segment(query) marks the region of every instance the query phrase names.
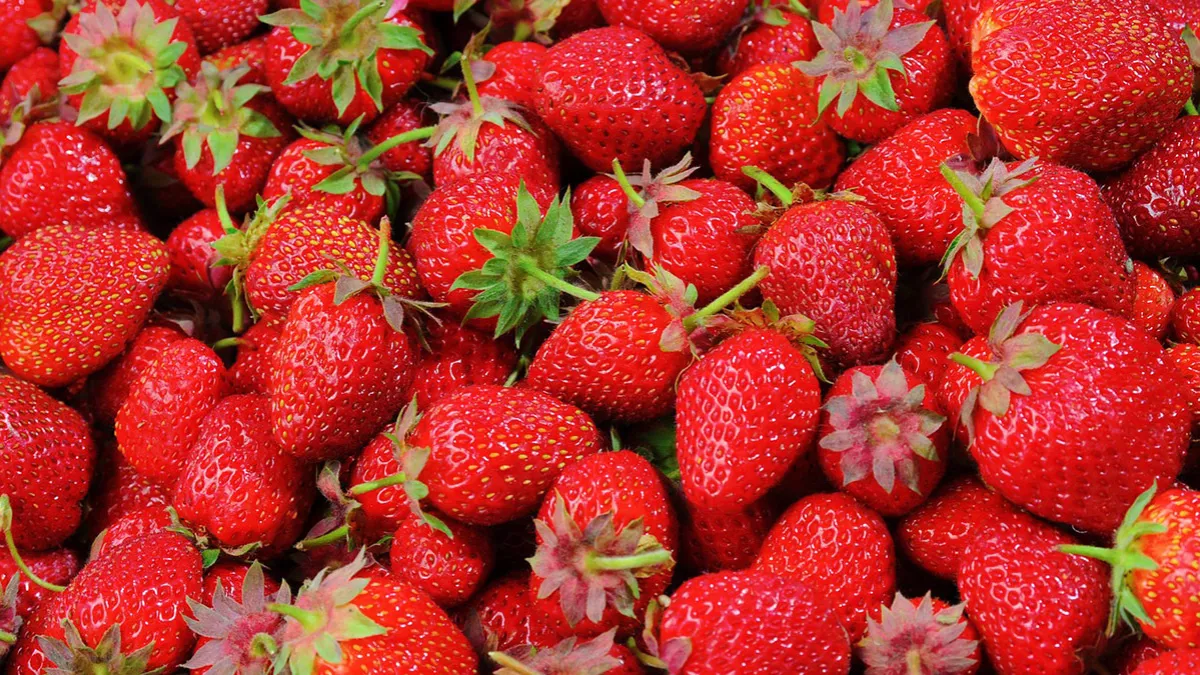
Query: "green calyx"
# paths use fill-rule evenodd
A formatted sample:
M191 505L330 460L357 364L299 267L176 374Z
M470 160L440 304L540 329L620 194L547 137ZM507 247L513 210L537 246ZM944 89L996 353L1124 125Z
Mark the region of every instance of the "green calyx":
M153 115L168 124L173 113L166 91L186 81L185 73L176 63L189 46L186 42L172 40L179 18L158 22L151 4L142 4L137 0L127 0L116 16L104 2L97 2L94 11L79 15L79 33L64 33L62 39L78 56L70 73L59 82L64 94L83 96L76 122L81 124L107 113L107 127L112 130L127 121L135 130L145 127Z
M252 214L248 215L240 229L234 226L225 205L223 190L219 185L216 192L216 209L225 234L211 245L221 255L214 265L233 267L233 273L225 289L225 293L230 299L233 311L233 331L239 334L245 327L245 315L247 308L256 319L259 313L245 298L245 272L249 265L252 254L259 242L279 216L290 200L290 192L268 203L262 196L257 196L257 210Z
M187 167L192 168L200 161L203 145L207 144L213 159L213 175L217 175L231 163L241 135L257 138L280 137L280 132L268 118L246 104L257 95L270 89L262 85L252 84L237 85L238 81L250 71L247 65L223 72L206 60L202 65L201 73L194 84L183 82L177 88L171 123L162 135L161 143L182 134L181 144Z
M340 116L350 106L359 88L366 92L379 110L383 109L382 95L383 85L378 66L378 53L381 49L404 50L418 50L432 56L434 52L422 41L422 31L390 22L391 3L384 0L301 0L299 9L286 9L261 17L262 21L270 25L288 28L296 40L310 47L295 63L283 84L292 85L316 76L331 83L333 99Z
M359 188L374 196L380 197L395 189L395 183L405 180L417 180L421 177L409 172L395 172L387 170L379 159L385 152L405 143L422 141L431 137L435 131L435 127L423 127L393 136L378 144L371 146L357 133L364 118L360 116L343 130L331 127L322 131L300 126L296 129L304 138L322 143L322 147L304 151L304 157L323 166L335 166L339 167L325 178L313 186L315 190L332 194L347 194Z
M50 46L58 36L61 23L72 3L71 0L53 0L50 9L24 22L37 34L40 41L45 45Z
M860 92L873 104L888 111L898 111L899 107L890 79L891 72L907 75L901 59L921 42L935 22L929 21L890 28L894 13L893 0L885 0L864 11L859 2L849 2L846 12L836 11L831 27L814 21L812 27L822 49L812 61L792 63L801 71L814 78L823 78L818 97L818 109L821 113L837 99L837 115L844 116Z
M1015 190L1028 186L1036 180L1036 176L1028 179L1022 178L1037 165L1037 158L1031 158L1011 169L1000 158L993 158L987 168L980 174L954 169L945 163L941 165L940 170L944 178L955 190L963 200L963 218L964 228L951 242L941 261L943 277L954 261L961 255L964 265L973 278L979 278L984 263L983 238L986 231L997 224L1014 211L1001 198Z
M614 628L587 642L581 642L577 637L569 637L552 646L537 648L532 645L519 646L504 652L491 652L487 655L500 667L493 675L540 675L548 673L569 673L573 675L601 675L621 666L621 661L611 655L616 632Z
M696 200L702 196L699 192L680 184L697 170L691 166L692 158L688 152L680 161L656 174L652 174L649 160L644 161L641 176L628 177L617 159L613 160L611 176L616 180L629 200L630 223L628 229L628 241L633 248L647 258L653 258L653 239L651 225L654 218L658 216L660 204L678 203Z
M54 666L43 670L44 675L154 675L162 672L162 668L148 670L148 664L153 648L153 642L127 655L122 653L120 624L114 623L108 628L95 648L87 645L72 621L63 618L61 625L64 631L64 640L42 636L36 639L46 657Z
M1141 601L1128 585L1128 575L1136 570L1151 571L1158 569L1158 562L1141 552L1141 541L1143 537L1165 533L1168 529L1165 524L1143 519L1144 513L1157 491L1157 482L1138 497L1128 510L1122 523L1115 534L1113 547L1109 548L1081 545L1060 545L1059 550L1065 553L1093 558L1108 564L1111 568L1111 580L1113 592L1113 602L1107 630L1109 636L1114 635L1121 621L1136 629L1138 624L1154 626L1154 622L1148 615Z
M517 221L510 234L481 228L474 231L475 239L493 255L480 269L464 273L455 280L450 290L463 289L479 291L465 319L498 317L496 336L515 331L518 342L526 331L542 319L553 321L558 320L560 296L564 293L583 300L596 300L600 295L569 283L566 278L573 273L572 266L584 260L600 240L596 237L572 238L574 226L569 204L569 192L551 203L543 219L538 203L521 182L516 199Z

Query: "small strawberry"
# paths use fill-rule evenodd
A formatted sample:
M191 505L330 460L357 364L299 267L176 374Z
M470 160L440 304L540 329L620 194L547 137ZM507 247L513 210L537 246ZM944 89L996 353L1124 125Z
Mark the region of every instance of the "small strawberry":
M519 647L503 652L493 651L488 656L499 666L494 675L523 675L530 672L569 675L588 675L601 672L605 675L642 675L644 671L634 653L624 646L614 643L615 628L582 644L576 636L569 637L552 646L540 648L530 645Z
M872 612L864 640L860 643L861 657L867 666L867 675L900 675L931 672L948 675L975 675L982 660L977 632L964 615L964 605L951 606L927 593L922 599L909 599L897 593L891 604Z
M284 9L261 18L272 27L267 42L267 78L276 99L297 118L319 123L336 122L346 125L357 119L368 123L385 109L398 102L418 80L433 53L424 40L422 31L404 13L393 11L390 5L370 0L314 0L295 9Z
M894 358L906 371L915 375L929 385L936 385L948 361L948 356L962 345L963 339L954 331L939 323L920 323L913 326L896 339Z
M270 4L269 0L253 0L245 1L225 0L218 2L206 2L202 0L174 0L174 6L194 30L197 47L202 54L211 54L223 48L241 43L255 33L259 27L259 17L268 11Z
M168 253L161 242L147 234L112 228L90 229L78 226L50 225L30 233L0 255L0 358L15 375L45 387L63 386L98 371L118 356L138 332L169 275Z
M816 188L826 188L833 182L845 158L845 147L817 110L818 91L814 80L787 64L767 64L749 68L731 80L717 96L712 109L709 160L716 177L733 183L745 189L755 188L754 180L742 172L744 166L757 166L787 184L803 183Z
M693 141L702 122L706 108L703 93L686 72L677 67L658 44L642 32L621 26L588 30L560 41L548 50L535 76L534 104L537 114L584 164L595 171L608 170L615 158L626 166L640 166L646 159L656 166L666 165L678 158Z
M1118 675L1133 675L1139 665L1171 651L1160 645L1147 637L1143 636L1135 640L1128 641L1118 655L1114 672ZM1156 673L1152 671L1148 675L1167 675L1167 673ZM1177 672L1173 670L1169 673Z
M16 63L7 72L0 83L0 119L7 119L22 101L36 92L37 99L43 101L53 98L57 92L57 83L60 76L60 68L57 52L47 48L39 47Z
M600 241L590 255L609 263L617 263L628 235L631 216L630 202L621 184L609 174L597 174L574 187L571 200L571 210L577 231L584 236L596 237Z
M102 422L111 425L129 393L141 374L153 364L166 346L186 337L177 327L171 324L159 325L148 325L141 329L130 343L125 352L104 369L89 379L91 411Z
M1108 171L1122 167L1155 143L1166 131L1191 95L1192 77L1186 44L1144 3L1130 4L1110 17L1108 4L1083 0L997 0L983 10L975 20L971 43L973 77L969 89L981 113L994 127L1005 147L1021 158L1039 157L1043 160L1089 171ZM1059 57L1048 61L1041 56L1053 52Z
M505 41L490 48L480 61L485 77L477 76L477 89L480 96L490 96L507 100L529 111L533 111L536 74L547 51L546 47L536 42ZM588 0L572 0L566 7L588 4Z
M458 621L478 652L485 654L492 651L505 651L527 645L543 648L552 647L560 641L560 630L542 612L535 610L535 605L529 602L529 570L506 575L494 580L471 599L468 605L458 612Z
M503 385L517 366L517 356L510 344L495 340L483 333L464 327L451 320L428 325L426 338L430 350L421 352L406 398L416 398L419 409L425 409L448 394L462 387L473 385Z
M414 99L405 98L384 111L380 116L365 129L365 137L374 145L381 145L393 137L405 134L416 136L418 131L427 127L425 104ZM432 150L419 139L397 145L379 156L379 162L388 171L399 175L412 174L427 180L432 177Z
M1168 652L1143 663L1133 670L1131 675L1174 675L1178 673L1185 673L1196 672L1200 667L1200 649L1187 649Z
M636 0L597 0L597 5L606 22L613 26L627 26L644 32L667 50L687 55L700 55L716 48L735 27L749 5L749 0L705 0L684 4L663 0L640 2Z
M232 270L227 266L217 264L222 258L213 245L226 234L225 223L232 225L227 213L223 214L217 209L203 209L183 221L172 230L166 242L170 257L171 269L166 291L182 297L194 299L201 302L210 303L220 298L232 277Z
M868 612L886 602L895 591L895 550L887 526L877 514L846 495L834 493L806 497L792 505L772 527L753 566L754 571L775 574L822 591L831 601L852 642L857 642L866 631Z
M0 71L7 70L32 53L42 45L52 42L62 15L51 10L51 3L44 0L13 0L0 7ZM58 5L62 4L61 9L65 11L65 3L56 3L53 8L59 9Z
M1183 343L1192 344L1200 344L1200 290L1192 289L1179 296L1175 303L1171 313L1171 329L1176 340Z
M842 136L863 143L874 143L884 139L916 117L940 108L950 100L955 82L955 66L943 32L923 15L910 9L894 9L892 0L885 0L865 10L859 2L849 2L845 11L835 11L832 24L814 23L813 28L823 49L810 61L796 63L796 67L818 81L819 93L818 111L822 112L836 100L836 115L828 117L828 123Z
M270 389L270 369L271 353L282 331L283 317L263 319L253 325L244 333L233 341L237 348L237 356L232 366L228 369L227 378L230 385L231 393L244 394L267 394Z
M323 470L317 486L344 514L333 526L340 530L344 522L346 532L369 542L392 534L409 520L421 521L447 535L449 528L441 525L438 516L423 511L420 504L424 498L418 479L428 457L423 448L415 448L408 443L408 438L419 418L417 406L411 403L397 416L396 421L369 441L355 460L348 481L350 488L341 495L341 481L330 479ZM463 528L472 527L458 523Z
M431 527L420 518L410 517L402 521L393 534L390 550L389 563L393 575L408 582L425 593L440 606L447 609L463 604L484 584L495 563L495 555L489 532L485 528L463 524L450 519L439 519L450 534Z
M682 551L682 562L686 568L701 573L742 570L750 567L756 558L776 514L766 499L761 499L737 511L731 511L701 508L683 499L681 506L680 536Z
M229 71L244 66L249 67L249 72L240 79L244 84L267 84L266 72L266 47L268 36L264 34L229 46L206 56L204 61L211 63L222 71Z
M721 52L718 59L718 71L733 77L754 66L766 64L789 64L795 61L808 61L816 55L820 47L812 28L809 11L800 0L759 0L751 4L752 13L734 33L726 49Z
M185 616L188 626L197 636L197 646L190 659L181 666L194 672L215 675L222 673L264 674L270 671L272 658L270 651L281 637L284 620L279 614L267 610L267 604L290 604L291 590L265 577L262 566L256 563L243 571L241 583L228 587L218 581L210 599L187 599L191 616ZM214 574L210 571L205 578L206 594L209 580Z
M969 74L971 69L972 30L976 19L983 10L992 4L995 0L942 0L942 8L944 16L947 39L957 59L959 66Z
M1149 334L1157 339L1161 340L1165 337L1176 299L1174 290L1162 275L1153 268L1139 261L1134 261L1137 288L1132 316L1133 322L1141 327Z
M35 576L50 586L65 586L76 576L83 565L83 561L78 553L68 548L59 548L41 552L25 551L19 552L19 558L31 574L21 572L16 558L0 547L0 588L5 588L15 581L17 586L17 594L11 607L15 608L17 616L28 616L44 601L53 596L54 591L36 583L31 578Z

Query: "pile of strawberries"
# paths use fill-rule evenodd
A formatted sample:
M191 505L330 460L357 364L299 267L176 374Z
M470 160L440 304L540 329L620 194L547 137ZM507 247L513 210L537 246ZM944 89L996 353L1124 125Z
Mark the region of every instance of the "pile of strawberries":
M1200 675L1200 444L1200 116L1192 99L1200 84L1200 1L1168 0L0 0L0 671L6 675L400 675L1085 675Z

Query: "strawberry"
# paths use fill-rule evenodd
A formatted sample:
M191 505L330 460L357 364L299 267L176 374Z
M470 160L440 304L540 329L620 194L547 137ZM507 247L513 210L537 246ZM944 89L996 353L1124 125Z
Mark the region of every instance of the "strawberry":
M751 16L740 28L735 30L727 48L719 53L718 72L733 77L754 66L766 64L785 64L813 59L820 48L812 28L808 9L799 1L767 0L753 3Z
M1039 157L1042 161L1062 164L1090 171L1111 171L1127 164L1161 137L1189 99L1192 81L1187 47L1144 2L1124 7L1118 15L1110 17L1108 5L1084 0L997 0L979 14L972 35L972 78L969 90L982 115L991 122L1005 147L1021 158ZM1052 66L1042 55L1056 53Z
M124 516L133 511L157 509L164 511L169 503L169 498L166 492L152 481L137 472L120 453L114 440L104 445L99 456L87 515L81 531L84 541L93 541L103 530L107 529Z
M864 143L874 143L884 139L916 117L940 108L950 100L955 80L955 67L944 33L923 15L907 8L894 9L892 0L885 0L865 10L859 2L849 2L845 11L835 11L831 24L813 23L813 29L823 48L811 61L797 62L796 67L817 80L820 93L817 108L820 113L836 100L836 115L828 117L829 125L844 137Z
M240 79L244 84L267 84L266 72L266 45L268 36L264 34L226 47L206 56L204 61L211 63L222 71L229 71L242 66L248 66L250 71Z
M716 177L748 190L754 187L754 180L742 172L744 166L758 166L787 184L804 183L815 188L825 188L833 182L845 158L845 147L817 111L817 89L814 80L786 64L767 64L749 68L731 80L716 97L712 111L709 160Z
M204 2L200 0L175 0L175 7L183 18L193 28L197 47L202 54L210 54L219 50L243 42L259 29L259 16L267 13L270 4L268 0L252 0L245 2L230 0L219 2Z
M452 321L443 321L428 326L426 338L431 349L421 352L406 398L410 400L416 398L419 409L425 409L451 392L462 387L479 384L490 385L503 385L517 365L517 356L510 344L491 339L488 335L463 327Z
M992 4L995 0L943 0L942 4L947 38L960 66L969 74L971 69L972 29L976 19L983 10Z
M270 371L271 353L282 331L283 317L264 319L254 324L235 340L238 351L236 359L228 370L227 377L232 393L247 394L267 394L270 389Z
M428 594L431 599L443 608L451 608L464 603L484 584L494 565L495 555L489 532L484 528L459 523L450 519L441 520L449 531L449 535L430 526L420 518L410 517L402 521L393 534L389 559L391 571L395 577L404 580Z
M278 447L271 436L269 399L260 395L228 396L210 410L201 423L202 430L193 443L175 484L172 502L182 521L195 530L198 536L211 538L213 545L230 550L252 547L264 559L289 547L301 534L312 500L311 472L307 466Z
M1162 340L1165 336L1175 302L1175 292L1162 274L1142 262L1134 261L1137 288L1132 316L1132 321L1158 340Z
M221 71L206 61L193 84L181 83L178 88L171 121L163 133L163 140L173 139L177 149L174 162L178 177L200 201L210 208L217 205L216 190L220 185L230 213L243 213L254 208L256 195L264 188L273 162L292 139L291 118L271 97L260 93L268 89L263 85L239 83L249 71L248 65L229 71Z
M135 335L124 353L103 370L90 378L89 383L91 411L101 421L111 425L129 393L142 373L153 364L165 347L186 337L174 324L160 325L147 325Z
M914 374L930 386L936 384L945 368L949 354L957 350L964 341L957 333L940 323L920 323L913 326L897 338L895 345L894 359L908 372Z
M830 482L885 516L898 516L909 512L929 497L945 472L950 433L931 387L892 360L887 365L853 368L841 374L828 392L821 417L817 454L823 471Z
M1132 675L1172 675L1176 673L1194 672L1200 668L1200 649L1191 649L1189 650L1178 650L1169 652L1145 662L1132 671Z
M1200 427L1200 345L1188 343L1182 343L1171 346L1166 353L1168 358L1177 368L1187 382L1186 394L1189 406L1193 414L1193 432Z
M201 595L197 600L211 607L218 588L232 601L241 603L249 599L244 591L248 579L252 581L251 586L261 585L262 590L269 594L274 594L282 588L277 578L264 574L260 563L249 563L233 560L224 560L216 563L206 569L203 581ZM260 582L253 579L255 575L259 576Z
M427 595L406 582L373 570L363 570L365 561L361 554L352 564L333 571L323 571L304 585L291 605L272 603L266 607L283 615L286 621L275 668L300 675L337 672L349 675L382 675L407 671L417 675L439 675L443 673L474 673L477 667L477 659L467 639Z
M413 99L402 99L382 113L365 131L366 138L374 145L382 144L392 137L417 131L426 127L426 112L423 104ZM399 174L407 172L426 179L432 177L432 150L419 140L414 140L391 148L379 156L379 161L387 171Z
M494 675L520 675L531 672L561 673L565 675L586 675L590 673L603 673L607 675L642 675L644 671L634 653L627 647L613 642L615 629L580 644L577 637L569 637L550 647L538 649L531 645L512 649L507 652L491 652L488 657L500 667Z
M533 101L537 113L583 163L595 171L607 170L615 158L626 166L639 166L646 160L659 167L676 160L693 141L702 122L706 108L703 93L686 72L677 67L650 37L632 28L608 27L584 31L565 39L548 49L535 76Z
M1186 28L1190 27L1195 28L1200 26L1200 9L1186 0L1149 0L1149 5L1158 11L1160 17L1166 21L1172 33L1179 34Z
M982 335L1002 308L1018 300L1036 304L1058 301L1087 303L1123 316L1131 315L1137 285L1132 265L1119 239L1116 225L1093 180L1081 172L1033 159L1019 164L994 159L982 173L956 172L944 165L943 174L964 200L962 231L956 236L943 259L954 307L973 332Z
M418 80L433 53L424 40L422 31L404 13L391 11L391 7L367 0L314 0L295 9L284 9L261 18L272 27L267 42L266 76L276 99L297 118L319 123L336 122L345 125L359 118L368 123L385 109L398 102Z
M671 580L678 541L678 524L660 476L647 459L627 450L590 455L564 468L543 501L536 520L538 549L530 561L533 572L530 582L530 594L537 607L556 620L561 613L571 634L591 637L617 627L622 634L632 631L651 600L665 591Z
M1060 552L1058 547L1075 541L1072 537L1040 522L1012 530L993 529L966 545L958 575L958 586L972 622L982 636L987 655L996 672L1008 675L1051 673L1081 675L1085 672L1084 655L1102 646L1105 620L1110 598L1103 569L1096 561Z
M991 529L1019 529L1037 521L987 487L974 476L962 476L947 483L927 501L903 518L896 530L896 537L900 547L907 557L926 571L941 578L953 580L957 574L964 548L973 540Z
M60 76L58 53L48 48L39 47L16 63L8 71L0 82L0 119L7 119L18 105L27 97L31 96L36 89L36 98L44 101L54 97L57 92L57 83Z
M26 126L0 166L0 231L16 239L47 225L67 225L90 228L116 226L126 229L138 229L141 223L125 173L118 158L100 138L67 122L45 121Z
M647 646L661 667L682 675L716 675L730 673L742 675L848 673L850 665L850 645L845 632L822 598L805 585L768 573L747 571L707 574L686 581L672 595L662 612L656 636L647 628Z
M195 672L216 675L223 672L266 673L272 667L267 647L281 637L284 621L280 615L265 609L269 603L288 604L291 600L291 590L265 577L262 566L256 563L249 567L242 567L240 583L229 586L217 581L209 599L187 599L191 616L185 616L188 626L197 636L197 646L190 659L182 666ZM205 594L209 596L208 585L215 572L211 570L205 578Z
M79 572L83 562L76 552L67 548L58 548L41 552L23 551L19 553L21 560L33 574L52 585L65 586ZM28 616L44 601L53 596L52 591L33 582L28 575L22 574L14 558L6 550L0 549L0 588L7 588L14 579L17 583L17 592L15 602L10 606L15 607L17 616Z
M1169 483L1179 474L1190 433L1191 417L1184 391L1186 383L1155 340L1129 322L1088 306L1065 303L1043 305L1024 315L1019 303L1003 310L988 336L972 338L953 356L939 384L938 399L968 433L971 454L979 465L981 478L1004 497L1040 516L1090 532L1106 534L1116 528L1129 505L1153 482ZM1067 422L1082 416L1091 421L1085 427ZM1106 486L1101 494L1091 488L1099 480Z
M1171 329L1177 341L1189 344L1200 344L1200 290L1192 289L1179 296L1175 303L1171 313Z
M775 574L821 590L834 604L835 611L853 643L857 643L866 632L868 611L885 603L895 591L895 554L892 539L885 524L879 516L853 499L840 493L813 495L802 499L791 506L772 527L752 568L755 572Z
M339 495L341 480L328 480L323 471L317 486L325 493L333 493L331 501L347 513L335 526L339 529L343 522L348 533L369 541L392 535L414 515L430 527L436 527L439 520L436 515L424 513L420 507L422 499L418 478L426 460L424 449L412 447L407 441L419 416L417 406L411 403L400 412L395 421L369 441L355 460L349 476L347 494ZM451 530L448 526L442 526L442 535ZM469 525L455 523L462 528L471 529Z
M155 361L142 372L130 390L116 417L115 432L122 454L136 470L166 490L172 491L194 443L206 425L205 417L228 392L225 366L211 348L194 338L184 338L165 346Z
M942 163L969 152L968 137L975 132L977 121L970 113L960 110L944 109L915 118L886 139L867 149L838 177L836 187L862 197L864 205L876 213L892 232L899 264L903 266L927 265L939 261L962 226L961 200L941 174L939 168Z
M864 640L860 643L861 657L871 675L901 675L905 673L944 673L958 675L975 675L981 661L980 645L977 632L963 613L964 605L951 606L927 593L922 599L909 599L897 593L890 606L885 605L872 613Z
M766 176L786 210L769 228L759 242L754 255L755 266L767 266L771 271L761 285L763 295L774 302L784 314L802 313L816 323L815 335L829 345L828 358L841 367L882 361L896 337L895 317L896 259L888 229L874 213L857 203L840 199L804 202Z
M7 70L39 48L43 44L51 42L57 30L60 14L57 18L49 11L51 4L45 0L15 0L5 3L0 9L0 71Z
M1171 125L1158 143L1136 159L1128 169L1104 185L1103 194L1120 227L1122 236L1131 254L1143 258L1157 258L1165 256L1194 256L1200 253L1197 240L1200 235L1200 201L1195 196L1198 184L1194 183L1194 172L1185 168L1200 166L1200 116L1187 116Z
M469 524L488 525L503 523L533 513L563 467L601 450L600 434L585 412L534 390L478 385L460 389L435 403L418 422L408 441L408 447L429 453L419 479L428 487L430 503L443 513Z
M816 19L827 26L832 24L838 12L846 12L851 0L816 0ZM897 0L896 8L908 9L930 15L930 6L934 4L931 0ZM879 0L859 0L860 7L864 10L879 5Z
M507 575L494 580L471 599L469 603L459 614L459 623L478 652L505 651L527 645L550 647L558 643L560 631L547 616L535 609L533 604L529 602L529 584L530 574L528 570Z
M63 31L59 54L63 78L60 85L70 105L79 111L76 123L119 145L127 147L147 140L158 127L159 121L170 121L175 87L191 78L200 68L200 58L191 27L176 9L162 0L86 0L80 12L72 17Z
M168 253L161 242L146 234L111 228L91 229L77 226L51 225L33 231L0 255L0 358L13 373L42 387L62 386L98 371L118 356L137 333L168 277Z
M486 77L477 76L477 89L480 96L486 97L490 96L507 100L529 111L534 110L535 76L547 51L546 47L536 42L505 41L494 46L482 57L480 62ZM587 0L571 0L563 10L579 5L589 4ZM559 14L560 21L563 15Z
M608 263L614 263L620 259L620 253L627 238L631 216L630 202L621 184L614 178L606 174L599 174L589 178L574 188L571 200L571 209L576 228L581 235L595 237L599 240L591 255Z
M378 234L378 257L371 281L329 271L312 273L301 284L308 284L292 306L271 355L270 389L271 423L274 438L285 453L310 461L342 457L360 449L403 405L402 396L412 377L415 361L414 344L404 329L406 299L393 293L384 285L391 247L389 223L385 218Z
M200 554L183 536L164 531L139 536L112 547L90 561L62 592L40 606L30 620L9 659L8 672L13 675L32 675L62 669L68 672L141 672L161 668L170 670L180 665L190 652L194 638L185 621L188 598L200 596L202 569Z
M170 256L171 270L167 285L168 292L207 303L217 300L222 294L232 277L232 270L227 266L217 264L222 257L212 245L226 234L223 220L228 222L228 214L221 214L218 209L204 209L196 213L175 227L168 237L166 243Z
M639 2L635 0L597 0L596 4L607 23L613 26L627 26L642 31L667 50L687 55L700 55L717 47L734 28L749 5L749 0L705 0L684 5L666 0Z
M700 508L683 499L681 506L680 536L682 549L682 561L687 568L701 573L744 570L752 565L773 522L775 513L766 499L761 499L737 511L729 511Z
M172 517L169 507L159 504L154 504L149 506L134 508L123 514L116 520L92 542L91 552L93 558L103 555L107 551L124 543L150 534L167 531L177 526L177 519Z
M1132 675L1141 663L1149 661L1170 651L1147 637L1143 636L1135 640L1129 641L1119 655L1114 672L1118 675ZM1148 675L1159 675L1152 672Z

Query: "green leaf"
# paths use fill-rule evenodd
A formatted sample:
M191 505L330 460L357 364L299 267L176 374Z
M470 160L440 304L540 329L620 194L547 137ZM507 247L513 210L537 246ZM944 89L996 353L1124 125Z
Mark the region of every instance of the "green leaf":
M563 267L567 267L572 266L586 259L591 252L600 241L599 237L578 237L557 248L556 257L556 265Z
M876 105L886 110L895 112L899 110L893 89L890 82L889 71L882 68L876 68L871 77L860 82L860 88L867 99Z
M312 286L330 282L336 279L337 275L333 270L318 270L307 275L298 282L288 287L288 291L299 291Z
M201 158L203 138L195 127L190 127L183 133L181 145L184 152L185 162L188 168L194 168Z
M336 171L315 185L313 189L331 194L347 194L353 191L357 182L353 167L344 167Z
M383 111L382 92L382 81L379 72L376 58L372 57L371 58L363 59L358 68L358 78L363 88L376 106L377 110Z
M171 105L164 91L160 88L156 87L148 91L145 98L151 107L156 117L165 123L169 123L172 118L172 114Z
M107 128L110 130L116 129L126 118L129 112L129 99L119 96L112 100L107 120Z
M453 8L453 20L456 24L461 16L471 9L476 4L478 0L455 0Z
M81 125L89 121L98 117L108 110L109 102L98 90L92 90L87 92L84 96L80 106L76 121L76 125Z
M344 114L353 101L357 90L354 71L349 68L342 68L337 71L332 84L332 94L339 116Z
M360 182L364 190L369 194L376 196L383 196L386 191L386 182L383 177L376 173L366 173L361 176Z
M213 176L228 167L232 160L238 144L238 135L236 131L219 130L208 134L208 145L214 161Z
M837 113L839 117L843 117L849 109L857 96L858 90L858 82L854 80L850 80L842 87L837 106Z
M300 43L314 47L321 47L324 41L321 30L317 27L311 26L293 26L291 29L292 36Z
M409 26L404 26L388 23L383 23L378 26L378 30L382 37L381 44L384 48L400 50L419 50L431 56L433 52L422 40L423 32L416 28Z
M310 49L296 60L284 81L283 85L293 85L309 79L317 74L322 62L322 57L318 49Z
M487 274L481 270L474 270L463 273L455 279L450 289L451 291L460 289L477 290L481 290L488 289L496 282L496 278Z
M176 63L179 59L186 51L188 47L188 43L180 41L176 41L171 43L154 57L154 66L160 69L164 69Z
M319 3L312 0L300 0L299 7L304 14L319 22L323 20L326 14L324 7Z
M274 125L269 118L257 111L250 109L246 109L244 118L239 127L240 132L252 138L273 138L281 136L281 132Z

